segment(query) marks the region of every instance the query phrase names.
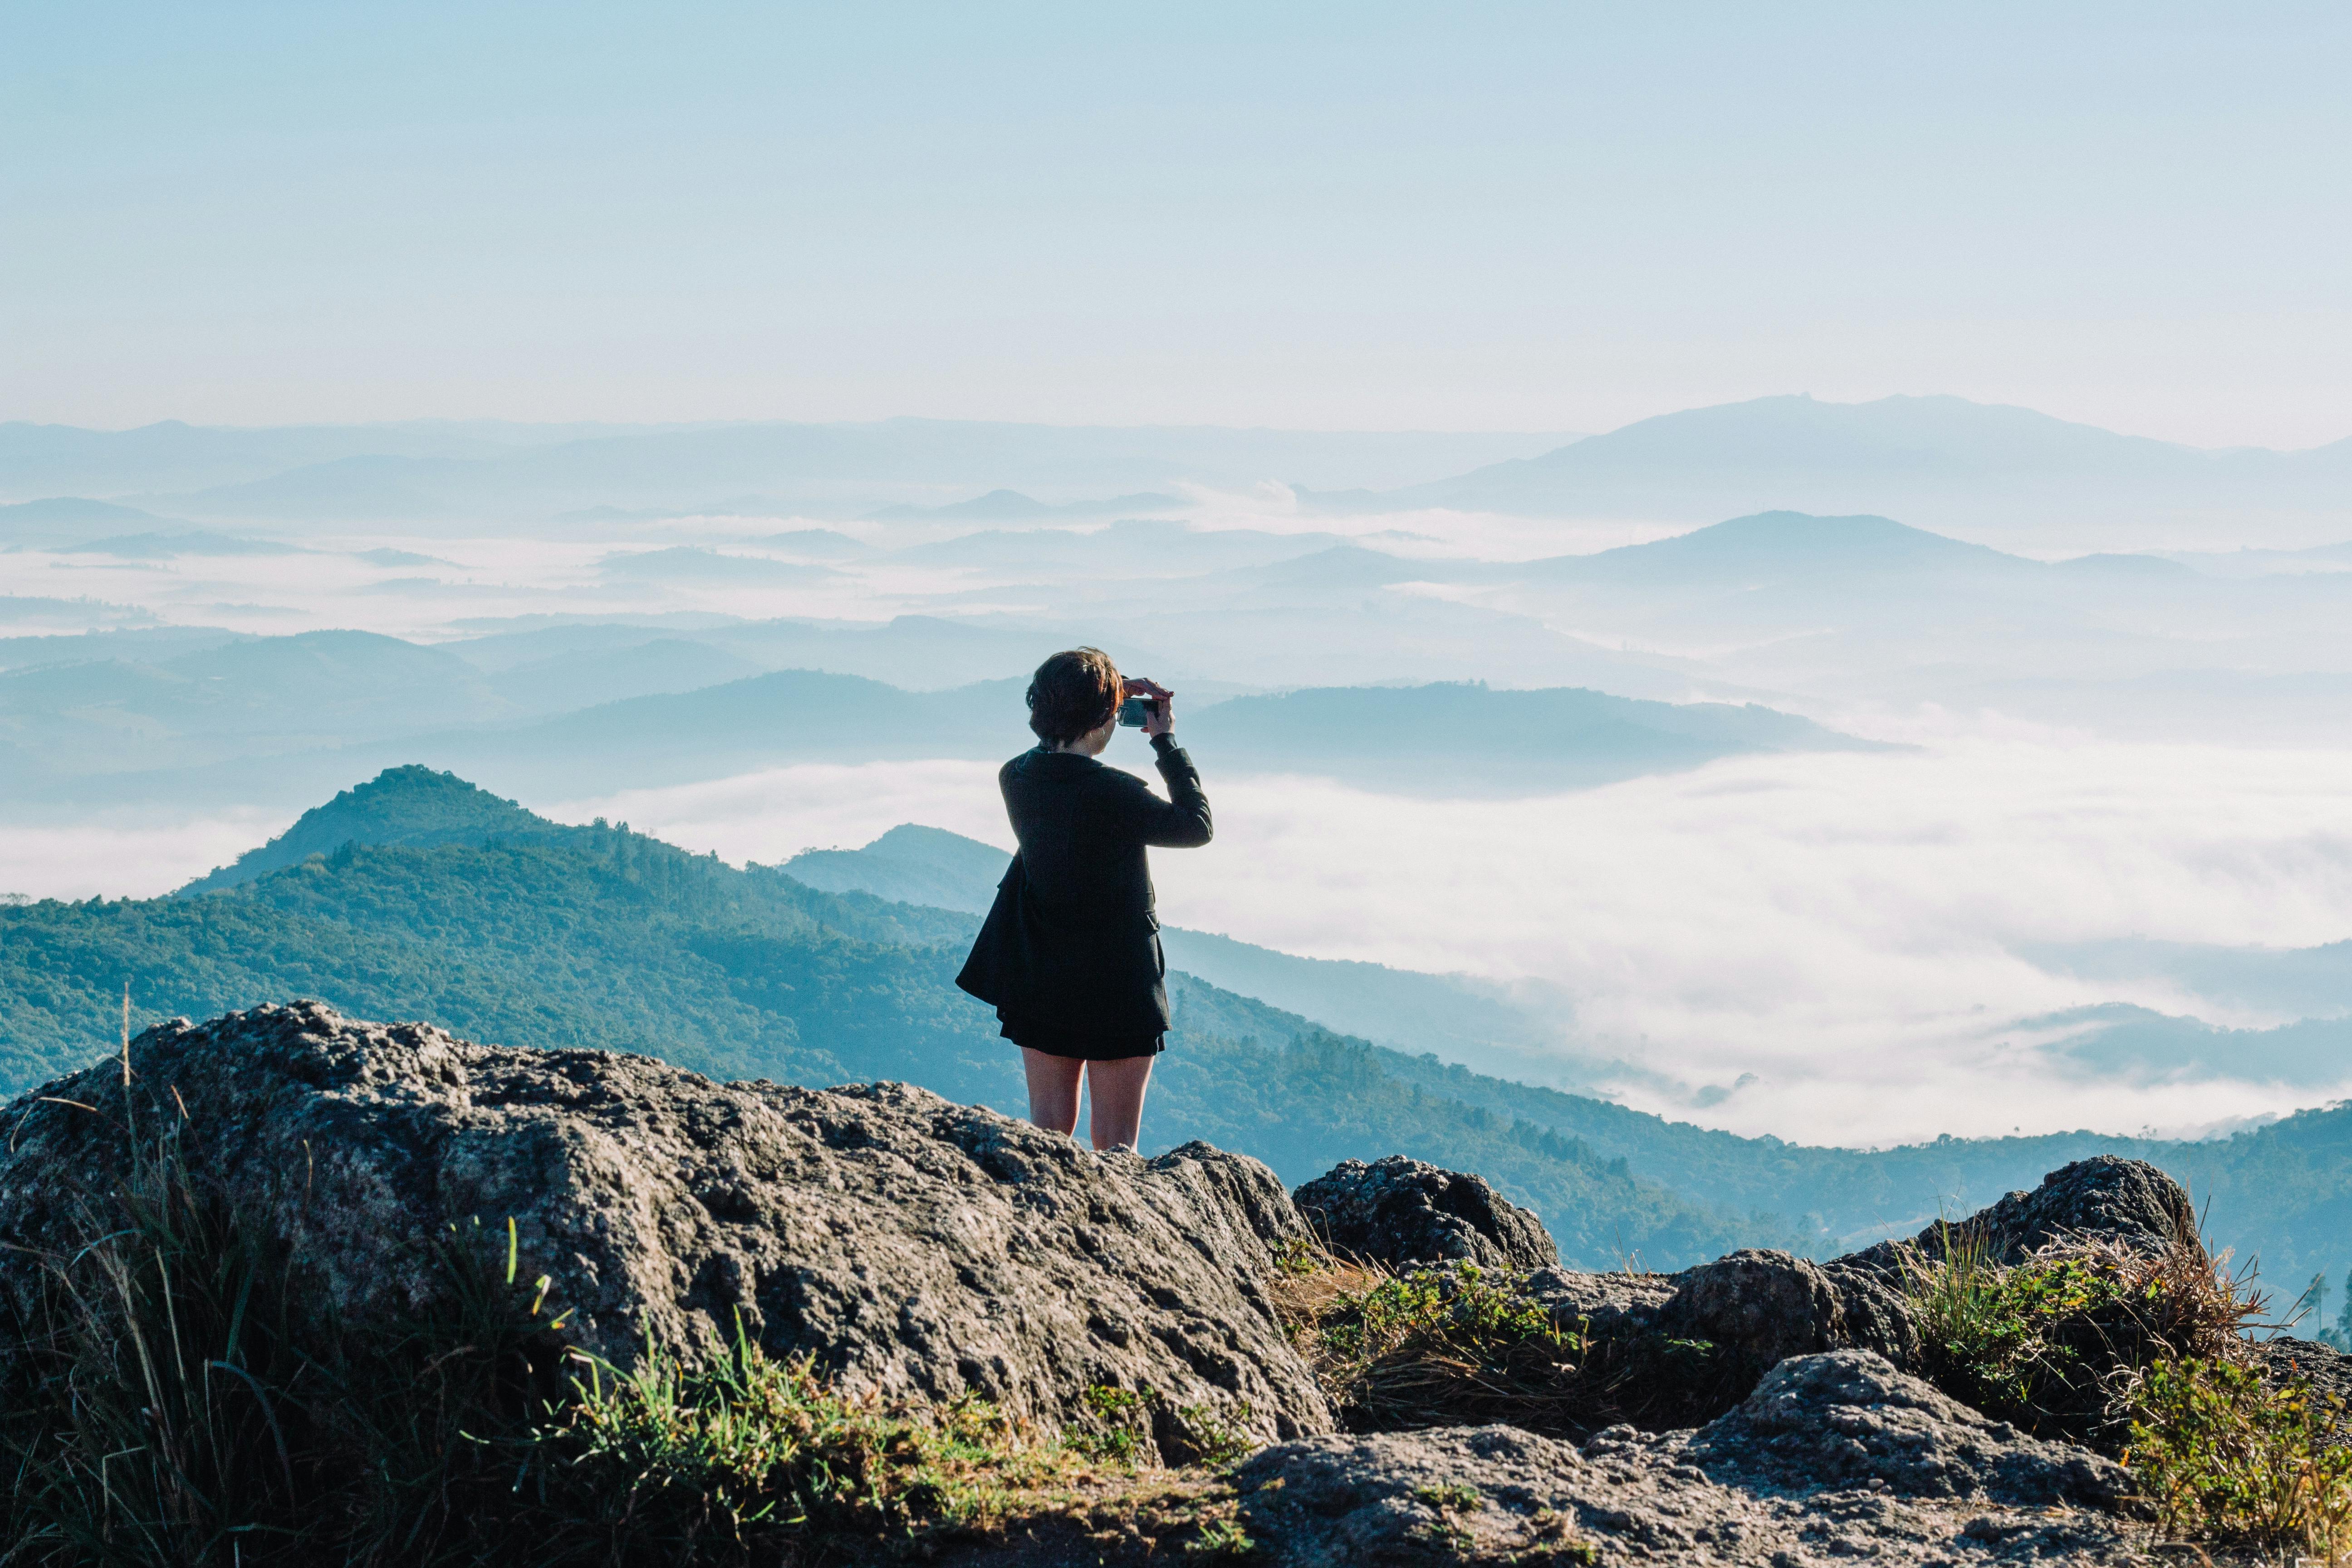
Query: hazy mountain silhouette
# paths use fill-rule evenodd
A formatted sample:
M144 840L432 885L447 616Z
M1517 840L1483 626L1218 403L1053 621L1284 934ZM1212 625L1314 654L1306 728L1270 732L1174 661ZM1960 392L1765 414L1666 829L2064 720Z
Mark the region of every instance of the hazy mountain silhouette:
M1832 578L1971 575L2018 581L2049 571L2045 564L1873 515L1828 517L1783 510L1736 518L1670 538L1586 554L1549 558L1513 567L1510 575L1530 581L1585 581L1600 584L1711 590L1729 584L1746 589L1792 578L1814 584ZM2170 568L2171 563L2150 561L2155 567Z
M1563 437L1503 433L1300 432L1209 427L1076 427L894 418L867 424L748 423L688 427L604 428L587 438L531 439L509 426L486 436L467 427L357 426L330 430L218 431L180 425L115 433L17 425L0 428L0 493L94 492L115 499L171 495L173 510L205 517L427 521L462 512L470 525L492 514L528 523L589 508L677 512L715 494L752 493L781 508L850 516L886 504L928 504L942 492L1008 489L1079 498L1152 492L1181 480L1238 489L1286 474L1318 485L1411 483L1553 446Z
M180 532L155 531L92 540L73 545L72 553L107 555L124 560L161 560L183 555L207 556L269 555L311 553L301 547L273 541L238 537L198 530Z
M1141 492L1099 500L1048 504L1014 490L1000 489L964 501L929 507L903 504L867 513L867 521L988 521L1082 517L1171 510L1187 504L1181 496L1153 492Z
M1636 516L1694 520L1773 506L1815 512L1893 511L1932 526L1961 528L1977 537L2035 538L2053 527L2129 529L2137 544L2166 530L2190 542L2227 536L2230 510L2352 517L2352 440L2295 454L2251 449L2215 453L2108 431L2017 407L1982 405L1954 396L1899 396L1846 405L1787 395L1662 415L1526 459L1508 459L1457 477L1381 493L1313 496L1328 510L1448 508L1545 516Z
M137 508L75 497L57 497L0 505L0 546L23 547L73 543L97 535L170 525L176 520L161 517Z

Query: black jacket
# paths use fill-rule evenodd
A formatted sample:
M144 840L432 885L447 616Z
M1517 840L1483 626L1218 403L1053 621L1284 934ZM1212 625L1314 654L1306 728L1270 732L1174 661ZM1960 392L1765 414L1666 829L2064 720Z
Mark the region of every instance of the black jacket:
M1078 753L1034 749L1013 758L1000 770L1000 785L1019 846L957 984L1006 1016L1106 1041L1155 1037L1170 1026L1165 973L1145 846L1184 847L1206 845L1213 835L1210 807L1190 758L1169 736L1152 742L1171 800L1162 802L1134 776Z

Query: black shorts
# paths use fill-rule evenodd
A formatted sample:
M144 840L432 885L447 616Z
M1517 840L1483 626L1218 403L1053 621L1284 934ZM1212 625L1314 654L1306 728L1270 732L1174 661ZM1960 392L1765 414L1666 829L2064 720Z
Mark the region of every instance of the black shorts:
M1082 1033L1009 1016L1000 1010L1001 1036L1021 1047L1055 1056L1088 1060L1116 1060L1157 1055L1164 1049L1164 1036L1159 1035L1124 1040L1105 1038L1092 1033Z

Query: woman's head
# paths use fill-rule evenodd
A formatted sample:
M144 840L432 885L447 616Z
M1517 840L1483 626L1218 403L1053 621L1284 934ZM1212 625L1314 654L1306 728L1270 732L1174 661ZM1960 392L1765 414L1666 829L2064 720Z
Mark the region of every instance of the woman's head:
M1047 745L1066 745L1096 731L1113 719L1123 693L1123 680L1108 655L1094 647L1080 647L1054 654L1038 668L1027 690L1030 729Z

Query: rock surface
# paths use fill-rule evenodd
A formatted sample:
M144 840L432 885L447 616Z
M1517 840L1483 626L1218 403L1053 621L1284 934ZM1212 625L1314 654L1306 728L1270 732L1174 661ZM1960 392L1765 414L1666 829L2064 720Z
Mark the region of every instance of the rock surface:
M2013 1265L2052 1242L2082 1234L2116 1239L2144 1252L2158 1252L2179 1234L2196 1235L2196 1214L2185 1190L2170 1175L2145 1162L2104 1154L2071 1163L2047 1174L2037 1189L2010 1193L1995 1205L1959 1222L1927 1226L1908 1243L1930 1258L1942 1257L1948 1235L1962 1233L1983 1239L1991 1261ZM1884 1274L1898 1272L1900 1251L1896 1243L1884 1241L1839 1261L1849 1266Z
M695 1352L743 1325L772 1352L811 1351L852 1385L939 1398L974 1391L1051 1428L1077 1414L1093 1384L1158 1390L1162 1447L1181 1452L1184 1405L1265 1439L1330 1431L1329 1405L1277 1321L1263 1285L1276 1248L1306 1236L1278 1181L1259 1163L1195 1144L1154 1160L1091 1154L1068 1138L900 1084L819 1091L760 1083L719 1084L646 1057L476 1046L424 1025L366 1025L309 1003L155 1027L131 1044L140 1128L177 1127L188 1165L285 1241L307 1287L348 1321L403 1313L446 1286L425 1242L476 1216L499 1237L513 1217L525 1279L546 1272L573 1343L625 1365L645 1342ZM124 1158L120 1068L110 1064L57 1082L7 1110L16 1142L0 1162L0 1242L42 1250L74 1245L81 1194L112 1181ZM0 1289L24 1298L33 1263L0 1251Z
M1676 1291L1657 1311L1659 1327L1676 1337L1707 1340L1759 1374L1789 1357L1851 1348L1873 1351L1903 1367L1913 1365L1917 1354L1917 1338L1904 1301L1879 1279L1855 1271L1832 1270L1775 1250L1743 1249L1675 1275Z
M1291 1194L1298 1211L1327 1247L1338 1253L1397 1269L1414 1264L1465 1260L1488 1268L1527 1271L1558 1265L1555 1242L1537 1216L1503 1198L1483 1177L1445 1170L1400 1155L1391 1155L1370 1164L1350 1159Z
M1778 1366L1739 1406L1690 1437L1685 1449L1709 1474L1744 1478L1794 1489L1853 1484L1909 1497L1988 1498L2020 1506L2075 1505L2116 1510L2131 1491L2122 1466L2075 1445L2035 1440L1956 1401L1870 1352L1848 1351L1792 1358Z
M1801 1564L1848 1558L1919 1564L2004 1558L2097 1563L2143 1561L2127 1523L2109 1510L2124 1485L2120 1467L2078 1449L2021 1438L1867 1352L1847 1352L1784 1361L1738 1408L1700 1431L1652 1436L1618 1426L1578 1447L1502 1426L1289 1442L1264 1450L1239 1470L1245 1523L1283 1568L1337 1568L1355 1564L1619 1563Z

